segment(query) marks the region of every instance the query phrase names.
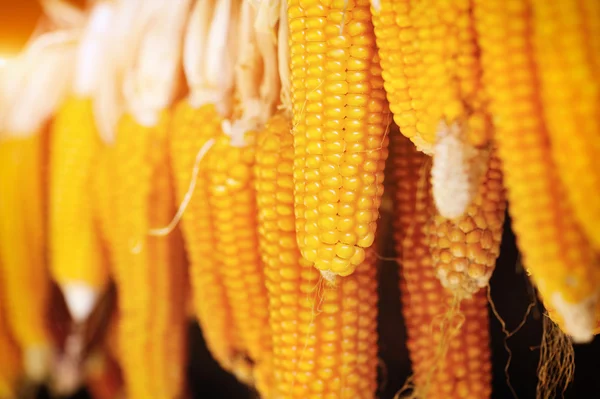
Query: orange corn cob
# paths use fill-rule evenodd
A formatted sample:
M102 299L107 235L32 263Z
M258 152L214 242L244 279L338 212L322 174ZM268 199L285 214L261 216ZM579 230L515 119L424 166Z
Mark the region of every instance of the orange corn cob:
M72 284L83 284L92 289L97 293L103 291L108 279L108 273L105 262L101 254L101 244L98 227L93 217L92 184L92 173L101 152L101 141L94 124L92 109L92 102L91 98L70 97L61 107L54 123L51 140L50 220L51 275L63 289Z
M487 171L482 182L479 187L479 192L463 216L453 220L442 217L437 211L434 216L433 222L428 224L428 238L434 269L443 286L449 289L460 297L469 297L487 285L493 271L496 260L499 255L506 207L500 162L494 154L490 159Z
M270 336L268 325L268 302L263 273L263 268L258 248L255 194L252 172L254 153L253 132L248 132L245 137L247 147L235 147L230 142L230 138L221 132L206 157L208 181L207 189L214 235L213 256L218 260L228 303L231 308L235 338L250 360L256 364L268 360L271 351Z
M365 260L365 250L373 244L383 189L383 171L387 153L387 127L389 120L368 0L346 1L308 1L290 0L288 10L292 98L295 157L294 169L295 181L295 204L297 237L302 255L327 275L349 275Z
M568 0L548 1L532 0L533 19L532 24L534 36L533 48L535 52L536 67L539 73L542 104L553 156L558 174L563 183L574 214L590 242L600 251L600 194L600 152L600 54L600 39L592 37L600 33L600 7L595 0L577 1Z
M451 399L468 397L487 398L491 395L491 371L487 303L485 292L480 290L471 298L460 302L459 309L462 319L462 325L456 333L439 331L440 323L450 310L454 296L444 289L436 277L429 252L426 225L432 221L432 206L427 175L427 157L421 153L404 137L392 141L396 194L395 239L397 251L400 257L401 286L403 313L408 335L407 344L415 378L415 392L418 397ZM447 335L448 341L444 346L441 342L442 335ZM457 320L453 319L447 328L455 328ZM446 351L440 352L443 347Z
M121 361L128 398L176 398L182 393L185 364L186 317L184 304L185 300L185 272L180 241L177 230L163 236L151 236L150 230L168 225L174 213L174 202L168 165L167 135L170 115L165 111L160 116L158 124L151 127L141 126L129 115L125 115L118 126L114 160L117 178L114 182L115 198L114 219L115 243L114 254L114 274L118 292L120 317L119 334L119 346L121 350Z
M41 132L23 137L8 137L0 139L0 266L3 278L0 282L0 288L5 299L6 321L13 332L16 340L23 350L26 370L29 378L40 380L46 376L51 341L45 320L50 291L49 276L46 268L45 245L46 234L45 211L45 201L46 195L43 185L43 146L45 137Z
M524 0L511 1L509 8L504 1L475 0L474 14L482 55L484 87L490 99L490 109L495 118L496 138L498 153L503 165L504 179L514 228L524 264L528 269L541 295L548 305L555 308L562 320L561 327L578 342L591 340L595 324L594 310L598 301L600 282L600 260L578 225L567 198L566 189L559 178L559 173L552 159L551 143L542 116L541 102L536 89L538 85L531 36L533 25L529 3Z
M10 330L6 312L5 304L11 302L7 301L4 288L0 286L0 379L0 399L11 399L16 397L17 380L21 377L22 372L21 357L21 352ZM0 196L0 201L5 200L4 191L2 196ZM4 269L0 266L0 272L4 273ZM0 278L4 278L3 274Z
M178 106L174 116L170 141L171 161L175 178L177 204L184 201L191 182L195 179L192 196L182 216L182 228L188 256L190 260L190 282L192 287L194 310L203 332L204 338L211 353L223 368L231 370L234 356L243 350L235 341L231 309L234 304L227 302L220 259L214 251L215 241L215 228L212 223L209 205L209 189L207 185L209 178L206 168L206 160L197 161L198 152L204 149L210 151L209 147L204 146L213 142L221 130L221 118L213 105L205 105L195 109L185 99ZM195 165L198 169L197 176L193 174Z
M319 279L319 273L301 256L297 245L294 221L293 174L294 150L290 119L279 113L273 117L259 136L255 168L261 254L265 267L270 304L270 319L273 341L273 364L275 372L275 392L285 398L328 397L345 398L373 398L377 387L377 303L376 258L373 250L368 250L366 258L353 275L336 280L338 286L330 286Z

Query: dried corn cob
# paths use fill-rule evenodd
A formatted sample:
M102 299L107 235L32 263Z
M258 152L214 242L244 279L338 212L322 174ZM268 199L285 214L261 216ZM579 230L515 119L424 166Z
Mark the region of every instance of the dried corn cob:
M295 238L293 203L293 167L294 151L290 119L280 114L273 117L258 138L256 163L255 167L261 255L266 267L267 285L269 292L276 393L287 398L304 398L312 396L346 398L373 398L377 387L377 341L376 322L377 313L376 256L370 249L366 258L353 275L339 280L336 287L319 281L319 275L309 262L301 257Z
M590 194L600 192L600 68L597 39L595 49L591 28L596 25L596 34L600 33L600 10L596 1L583 1L579 2L564 0L549 2L534 0L532 6L533 49L535 53L536 66L539 73L542 104L554 161L576 218L591 243L600 251L600 196Z
M540 99L535 90L537 86L530 33L533 27L529 3L523 0L511 2L510 8L502 1L475 0L474 15L482 52L484 87L490 99L490 110L495 117L496 139L499 157L502 161L504 176L514 229L518 237L517 242L523 254L524 265L528 268L541 295L550 306L554 307L563 320L562 328L577 341L591 340L595 324L594 310L598 301L600 282L600 260L578 225L566 196L565 190L552 159L550 140L543 119Z
M198 152L213 142L220 132L221 118L213 105L207 104L196 109L184 100L178 106L174 116L174 120L170 142L171 160L173 167L177 192L177 202L181 203L184 199L191 181L195 179L194 189L188 205L182 216L182 229L190 262L190 277L193 293L194 308L209 349L217 361L227 370L231 370L233 360L237 352L241 352L243 348L236 347L230 305L226 299L220 267L221 261L214 251L215 240L209 205L208 188L209 175L206 170L206 159L199 162L197 176L192 175Z
M103 291L108 280L108 273L105 262L101 254L101 243L98 229L93 216L91 183L92 185L92 171L97 162L101 146L101 142L94 125L91 98L71 97L63 104L54 122L51 140L51 173L50 198L51 274L63 290L73 316L78 320L85 319L93 309L98 295Z
M486 292L480 291L470 299L459 302L459 315L451 314L453 295L444 289L435 275L429 250L426 232L427 224L432 222L433 212L427 176L427 157L420 153L406 138L398 137L392 143L394 155L394 177L396 184L396 211L395 242L400 261L402 303L408 338L407 344L415 378L415 393L417 397L438 398L489 397L491 393L491 367ZM445 320L449 314L455 316L450 320Z
M148 9L134 31L142 26L148 29L140 42L136 44L136 58L130 68L125 84L128 111L119 122L114 151L115 178L114 187L114 230L119 235L115 238L114 261L114 272L119 301L119 336L120 358L127 396L139 398L178 398L184 390L185 348L187 326L185 308L185 281L186 275L181 238L178 229L162 229L169 225L175 211L175 205L168 158L168 139L171 115L168 109L177 91L177 73L181 48L177 45L183 35L184 26L190 3L186 0L174 1L161 0Z
M427 233L434 269L443 286L461 297L469 297L487 285L500 252L500 245L506 207L500 162L496 155L492 155L484 178L479 187L479 191L473 202L469 206L465 215L455 220L446 219L436 212L433 219L433 223L429 223Z
M188 201L181 218L183 234L190 263L190 279L194 312L201 326L206 343L213 357L227 370L232 371L244 349L240 342L233 324L231 312L231 304L227 301L221 268L221 262L214 252L215 239L208 196L208 176L204 157L221 131L221 119L231 108L231 87L233 83L233 46L229 46L229 51L209 51L213 45L233 36L237 14L230 1L206 1L196 3L186 33L183 61L190 92L187 99L182 100L177 107L174 116L170 141L171 163L174 171L177 203Z
M388 112L374 36L368 0L359 0L354 2L336 1L295 1L289 1L288 16L290 32L291 80L295 158L295 204L297 237L302 255L318 269L330 276L351 274L365 259L365 250L373 244L383 188L383 171L387 153L387 138Z
M21 352L10 330L5 307L6 301L3 287L0 287L0 354L2 354L0 357L0 399L10 399L16 397L17 382L21 375L22 371L21 356ZM5 199L4 190L3 194L0 198L0 203ZM3 274L4 269L0 266L0 271Z
M4 292L7 321L17 341L24 351L25 366L28 377L38 380L44 379L47 370L51 343L48 329L45 320L49 295L49 276L46 268L45 247L46 226L45 219L45 195L43 185L42 133L22 137L2 138L0 142L0 191L2 195L0 202L0 248L2 273L3 277L0 289Z
M175 398L181 393L183 382L186 319L184 303L185 295L183 291L185 272L177 230L166 236L149 236L150 228L166 226L174 214L174 203L167 165L167 151L168 113L164 112L157 126L149 127L140 126L131 116L126 115L119 125L115 147L115 164L118 178L114 183L115 198L114 227L119 236L115 238L114 263L114 275L118 291L120 312L119 341L124 376L128 397Z

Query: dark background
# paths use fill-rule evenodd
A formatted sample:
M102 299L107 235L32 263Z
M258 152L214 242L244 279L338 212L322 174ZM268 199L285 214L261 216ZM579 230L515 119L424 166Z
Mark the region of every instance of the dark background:
M380 292L382 300L380 306L380 355L387 369L387 380L380 395L382 399L392 398L410 374L410 365L405 345L405 334L400 306L396 267L394 261L382 261L380 277ZM501 317L505 320L508 331L512 331L522 320L534 297L533 290L518 262L514 238L507 219L501 254L491 284L491 296ZM190 393L193 398L229 398L234 399L257 398L255 394L237 382L235 378L222 371L210 356L203 342L201 332L195 323L190 328L190 361L188 368ZM521 330L506 341L512 353L512 360L508 371L511 385L520 399L535 398L540 341L542 332L542 310L539 303L531 312ZM24 44L34 27L41 8L35 0L0 0L0 57L9 57L15 54ZM591 345L575 345L576 368L574 381L566 392L565 399L600 397L600 339L596 339ZM493 399L508 399L512 397L504 371L508 358L504 335L499 321L491 314L490 322L493 369ZM392 248L388 248L384 256L389 257L393 256ZM75 396L79 399L87 398L84 391ZM82 5L83 0L71 1Z

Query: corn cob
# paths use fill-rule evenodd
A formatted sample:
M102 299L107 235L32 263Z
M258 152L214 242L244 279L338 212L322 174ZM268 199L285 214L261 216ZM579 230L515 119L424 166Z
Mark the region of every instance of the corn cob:
M479 186L479 191L473 202L469 206L465 215L455 220L445 218L436 212L433 218L433 222L428 224L427 234L434 268L443 286L462 297L469 297L487 285L500 252L500 245L506 205L502 183L501 165L497 156L493 155L488 165L488 169L482 182Z
M93 216L91 187L92 181L92 171L97 161L101 147L101 142L94 125L91 98L70 97L61 107L54 123L51 140L51 172L50 195L51 275L64 290L66 299L75 318L79 320L87 317L93 308L97 295L102 292L108 280L108 273L105 262L101 254L101 243L98 228ZM80 297L72 298L73 288L86 287L91 290L89 301L83 302Z
M495 117L496 138L498 153L503 165L504 179L518 245L523 255L523 261L544 300L557 311L563 322L561 327L578 342L591 340L595 323L594 310L598 301L600 281L600 261L578 225L566 196L565 190L552 159L550 139L542 117L541 101L536 91L538 84L534 67L535 63L530 33L533 29L530 4L524 0L512 1L509 8L503 1L475 0L474 16L482 53L483 77L484 87L490 99L490 111Z
M128 397L175 398L181 393L183 383L184 361L184 347L186 328L184 306L185 293L180 288L184 286L185 270L177 230L166 236L150 236L149 231L153 228L167 225L172 218L174 205L167 164L167 138L169 114L165 111L157 125L152 127L141 126L129 115L125 115L118 128L115 149L115 165L118 178L114 183L115 198L114 221L114 230L118 235L115 240L114 259L114 273L118 291L120 312L119 343L122 354L121 358Z
M0 139L0 191L2 195L0 203L0 262L3 277L1 286L6 302L6 320L14 334L16 340L23 350L27 377L40 381L45 377L47 370L51 343L48 329L45 321L49 297L49 276L46 268L45 245L46 228L45 217L45 194L43 184L43 133L38 133L24 137L13 137Z
M407 343L414 373L416 397L438 398L489 397L491 393L491 366L486 293L480 290L470 299L463 300L457 305L463 321L457 331L452 331L462 319L458 318L449 321L448 331L437 331L450 309L454 296L444 289L436 277L428 247L427 224L432 222L432 207L427 176L427 157L421 153L405 138L397 136L397 140L392 140L396 195L395 243L400 261L403 314L408 334ZM442 341L444 337L449 341Z
M209 176L206 170L206 161L200 161L190 202L182 216L182 228L188 256L190 260L190 278L193 291L193 301L196 314L201 326L206 343L213 356L226 370L231 370L234 356L244 348L236 347L230 304L226 300L222 273L220 269L221 260L214 252L215 240L208 195L208 185ZM173 166L178 203L183 202L190 183L194 178L193 172L197 154L204 146L213 142L220 131L221 119L214 106L207 104L195 110L186 99L177 106L173 121L172 134L170 140L171 162Z
M600 25L600 11L596 5L596 11L586 22L587 9L581 6L586 2L588 7L593 7L594 1L578 2L565 0L550 2L534 0L532 6L533 47L540 80L541 99L554 161L572 207L574 215L590 242L600 251L600 196L590 194L600 192L600 65L593 63L598 61L598 55L594 58L594 51L599 51L594 46L589 24Z
M383 188L383 171L387 153L387 138L388 112L374 36L368 0L346 1L295 1L289 1L288 14L290 32L291 88L293 105L295 203L297 237L302 255L328 276L349 275L365 258L365 250L373 244Z
M293 202L293 167L294 151L290 119L279 113L273 117L259 136L255 168L261 254L264 263L269 293L276 392L286 398L326 397L349 398L373 398L377 387L377 341L376 322L377 312L376 257L369 249L367 258L352 276L341 279L336 287L319 282L319 273L300 254L295 237Z
M10 330L5 307L6 301L4 293L4 288L0 286L0 353L2 354L0 357L0 399L8 399L15 398L18 379L21 377L22 370L21 357L21 352ZM0 203L6 198L3 190L3 194L0 198ZM4 269L0 266L0 271L3 275Z

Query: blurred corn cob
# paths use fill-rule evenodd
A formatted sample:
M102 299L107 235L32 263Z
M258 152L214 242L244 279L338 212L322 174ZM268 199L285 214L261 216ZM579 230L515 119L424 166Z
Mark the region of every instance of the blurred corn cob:
M491 393L491 365L486 291L478 291L472 298L453 303L454 295L445 290L436 276L428 246L427 225L433 223L433 208L428 178L428 158L417 151L413 144L404 137L396 137L392 140L393 164L393 177L396 185L395 200L395 243L400 262L400 285L402 296L403 314L407 330L407 344L414 374L414 396L428 398L461 398L465 397L488 398Z
M513 223L518 245L523 255L523 261L544 300L550 306L555 308L564 331L579 342L591 340L596 326L600 280L600 260L579 225L567 196L567 189L559 179L559 173L552 159L552 146L546 125L543 120L541 98L536 89L538 85L531 33L534 26L529 2L522 0L511 2L510 8L502 1L475 0L474 15L482 55L484 89L490 100L490 110L495 117L495 139L502 164ZM564 127L552 126L553 129Z
M119 336L120 360L128 397L145 398L178 398L184 390L186 326L185 301L185 272L182 248L178 229L161 230L164 226L168 226L175 212L175 206L168 159L168 139L171 114L168 109L177 90L180 47L176 46L183 34L183 23L188 13L189 1L165 1L154 2L136 21L146 29L141 40L135 44L136 57L129 66L124 83L128 110L119 122L113 151L115 172L113 226L116 236L113 245L114 274L119 298ZM153 24L144 24L151 19Z
M186 33L183 61L190 92L187 98L179 103L174 114L170 142L170 155L175 181L177 203L186 204L181 215L182 230L190 263L189 275L192 291L194 312L201 326L206 343L211 353L221 366L230 371L234 371L235 364L244 350L233 326L231 306L226 297L220 260L214 252L215 239L208 192L208 176L204 158L221 132L221 120L231 110L233 77L233 58L235 54L235 27L238 11L231 1L207 1L196 3ZM228 51L211 46L227 45Z
M0 399L11 399L16 397L17 384L22 375L23 368L21 356L21 352L15 340L8 323L5 305L6 303L6 296L2 287L0 287L0 379ZM3 279L2 273L3 269L0 267L0 279ZM3 201L5 195L1 195L0 201Z
M49 295L49 282L46 259L46 247L47 231L46 218L47 194L46 190L47 134L45 126L50 116L63 98L67 88L75 53L76 39L70 32L58 31L42 32L31 40L22 54L3 69L0 135L0 188L3 197L0 203L0 262L3 278L0 284L6 303L6 320L23 352L26 377L38 382L44 379L48 372L52 343L46 323Z
M539 79L540 97L554 161L575 217L590 243L600 252L600 195L589 195L600 191L600 57L599 53L600 17L600 4L593 0L576 1L562 0L550 2L535 0L531 3L532 18L533 46Z
M331 279L337 275L347 276L365 260L365 250L373 244L383 188L383 171L387 153L387 128L391 118L385 97L368 0L349 1L301 1L289 1L288 16L290 31L290 41L294 144L295 150L295 204L297 237L302 255Z

